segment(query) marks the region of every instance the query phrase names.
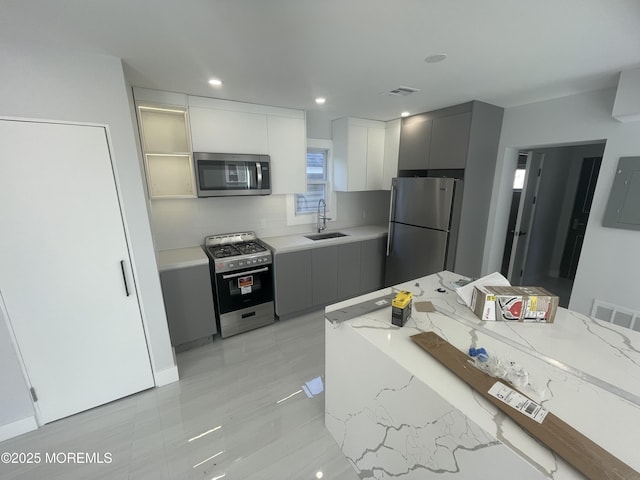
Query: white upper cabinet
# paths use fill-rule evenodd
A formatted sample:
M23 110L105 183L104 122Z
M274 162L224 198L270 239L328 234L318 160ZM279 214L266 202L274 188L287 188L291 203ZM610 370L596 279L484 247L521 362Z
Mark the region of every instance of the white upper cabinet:
M305 192L306 186L306 117L304 111L164 92L145 89L133 88L138 111L141 136L150 198L195 197L195 177L193 169L192 152L228 153L269 155L271 160L271 182L273 195Z
M193 150L198 152L268 154L271 160L271 181L273 194L280 194L304 192L306 187L306 119L304 111L207 98L188 96Z
M287 117L271 115L267 117L269 147L268 151L271 160L272 194L279 194L300 193L306 191L306 123L303 111L301 117Z
M265 154L268 150L267 115L227 110L196 107L190 106L189 111L192 135L192 144L194 152L253 154Z
M383 181L385 146L385 122L346 117L332 121L332 132L334 147L334 182L336 191L354 191L377 190L383 189Z
M400 118L386 122L384 150L384 156L382 180L382 190L391 190L391 182L392 178L396 177L398 169L399 149L401 122Z
M366 181L366 190L379 190L383 189L383 175L385 144L385 129L383 123L383 128L373 127L367 129L367 158Z

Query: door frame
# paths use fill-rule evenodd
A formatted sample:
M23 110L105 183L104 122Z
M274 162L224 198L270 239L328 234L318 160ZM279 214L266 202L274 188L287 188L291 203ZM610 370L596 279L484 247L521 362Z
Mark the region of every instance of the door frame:
M536 201L538 196L541 176L544 165L545 154L532 150L528 150L527 157L524 184L521 194L510 257L507 278L512 285L521 285L526 265L531 236L531 232L535 217L536 209ZM529 218L526 225L522 226L522 218L526 208L530 208ZM516 260L520 254L522 259L521 264L516 265ZM525 237L523 245L521 237ZM514 271L519 268L520 272Z
M154 359L151 353L151 342L148 327L140 299L136 264L132 254L133 250L130 237L126 215L123 204L122 193L117 166L114 160L114 152L112 136L108 124L89 122L80 122L61 120L0 115L0 121L12 121L28 123L39 123L87 127L95 127L102 128L104 132L116 195L119 213L122 220L123 233L127 250L127 258L129 262L128 276L131 280L131 287L136 297L137 308L140 314L141 323L146 346L153 384L158 386L158 381ZM2 292L0 290L0 312L4 318L23 377L27 387L29 396L38 428L45 425L38 404L33 398L33 385L31 381L7 310Z

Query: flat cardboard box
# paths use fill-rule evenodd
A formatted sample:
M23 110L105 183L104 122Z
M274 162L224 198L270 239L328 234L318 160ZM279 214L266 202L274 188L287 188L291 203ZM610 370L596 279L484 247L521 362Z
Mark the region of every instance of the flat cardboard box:
M471 308L479 319L494 321L509 321L530 322L553 323L559 301L558 297L541 287L527 286L475 286L471 303Z

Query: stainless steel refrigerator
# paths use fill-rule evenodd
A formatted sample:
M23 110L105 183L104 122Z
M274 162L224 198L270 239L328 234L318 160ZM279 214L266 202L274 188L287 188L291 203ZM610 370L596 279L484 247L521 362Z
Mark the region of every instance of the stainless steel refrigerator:
M444 270L455 270L455 254L460 215L463 184L462 180L447 178L425 177L400 177L392 179L385 280L386 285L397 284Z

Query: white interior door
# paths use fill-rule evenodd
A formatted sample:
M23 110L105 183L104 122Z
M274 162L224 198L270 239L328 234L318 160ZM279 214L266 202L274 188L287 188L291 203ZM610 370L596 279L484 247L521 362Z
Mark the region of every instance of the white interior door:
M535 213L536 199L538 193L540 177L544 160L544 154L529 151L526 167L524 183L523 189L521 194L519 208L515 228L508 273L508 279L512 285L522 285L522 281L526 263L530 237Z
M129 266L128 250L105 130L101 127L0 120L0 195L2 234L0 238L0 289L29 382L37 396L36 409L40 423L46 423L111 401L153 386L153 377L136 293ZM127 275L129 295L125 286L123 275Z

